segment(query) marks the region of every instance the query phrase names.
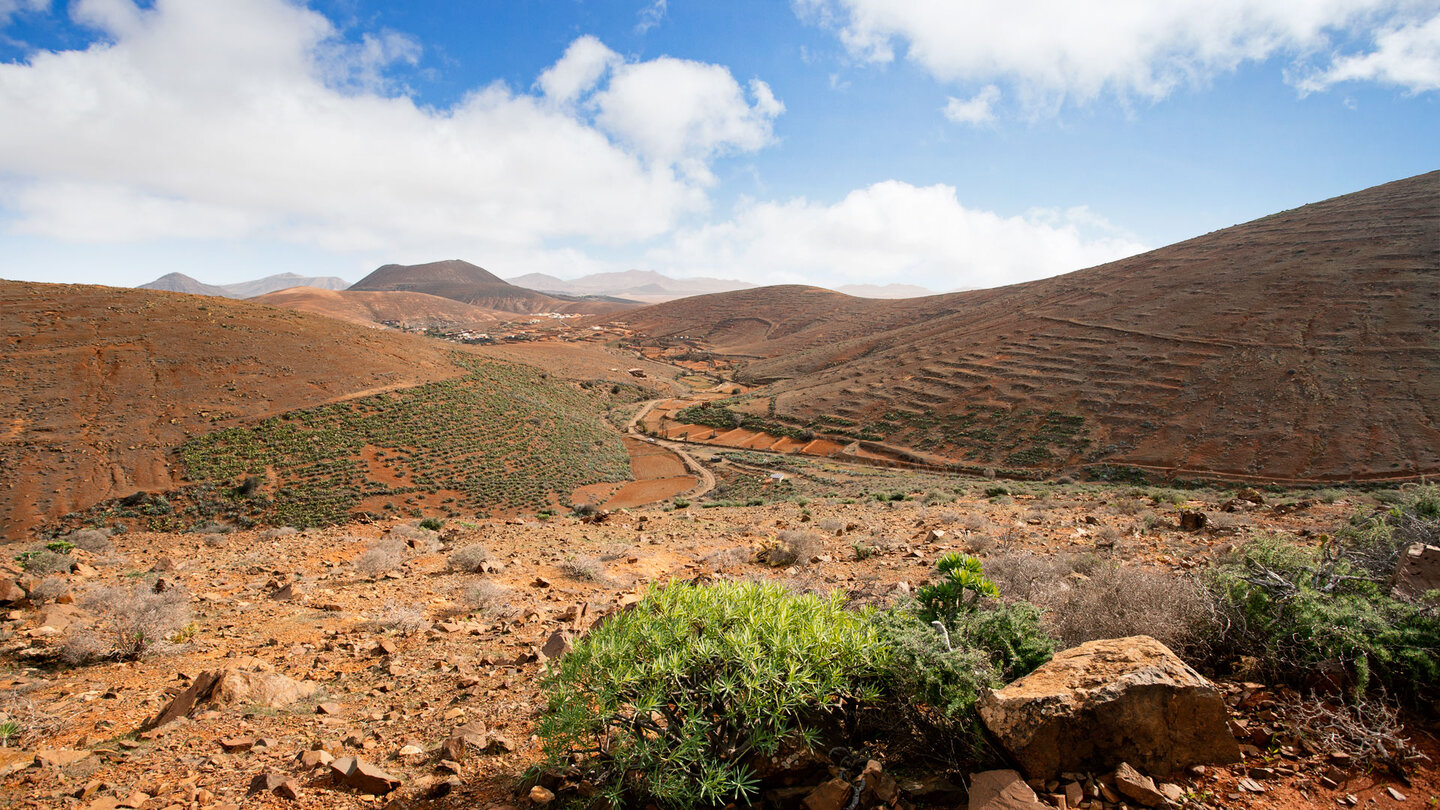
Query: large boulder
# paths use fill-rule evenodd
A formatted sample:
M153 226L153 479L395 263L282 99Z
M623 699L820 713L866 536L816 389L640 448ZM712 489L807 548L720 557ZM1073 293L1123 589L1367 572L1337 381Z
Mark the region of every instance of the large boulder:
M232 665L227 667L214 685L210 697L215 703L223 705L251 704L273 708L283 708L314 694L319 686L312 681L298 681L275 671L267 665L262 664L253 668Z
M1126 761L1150 773L1167 774L1195 764L1239 762L1239 746L1229 732L1227 710L1216 687L1152 637L1138 636L1090 642L1060 653L1030 675L982 697L977 707L984 723L1030 778L1053 779L1063 772L1107 771Z

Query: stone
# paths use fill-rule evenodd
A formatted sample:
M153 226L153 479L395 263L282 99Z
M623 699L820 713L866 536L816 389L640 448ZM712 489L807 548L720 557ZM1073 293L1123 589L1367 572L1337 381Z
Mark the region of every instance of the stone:
M531 802L538 806L544 806L549 804L554 801L555 795L552 791L539 785L535 785L530 790L528 796Z
M87 750L55 749L35 751L34 762L41 767L62 768L91 756L91 752Z
M561 629L553 632L540 650L545 660L554 660L569 652L573 648L572 636L568 631Z
M895 778L889 774L884 772L881 763L875 760L869 760L861 775L863 780L865 797L868 801L866 806L873 806L877 804L893 805L899 797L899 789Z
M333 702L322 702L316 706L316 714L331 715L336 715L340 713L341 709L340 704Z
M947 534L944 530L936 529L932 529L925 535L925 542L930 543L936 543L944 541L947 535Z
M1150 773L1168 774L1198 763L1232 763L1240 760L1239 748L1228 727L1226 707L1217 688L1158 641L1145 635L1089 642L1060 653L1033 673L999 690L987 691L977 705L983 723L1028 775L1049 780L1066 771L1102 772L1126 761Z
M1077 781L1069 781L1064 786L1064 794L1066 798L1067 805L1072 808L1077 808L1084 799L1084 793L1083 786Z
M969 810L1043 810L1048 806L1041 802L1031 787L1025 782L1020 773L1014 770L995 770L972 774L969 790Z
M1166 782L1157 785L1157 789L1168 802L1174 805L1180 805L1184 801L1185 795L1185 790L1175 783Z
M291 801L298 801L300 797L300 785L296 780L287 778L277 787L273 791L276 795Z
M1208 518L1203 512L1195 511L1181 510L1179 525L1181 530L1189 532L1198 532L1203 530L1206 526L1208 522Z
M318 687L313 681L297 681L280 673L248 670L235 668L225 670L211 692L214 702L225 705L251 704L275 708L283 708L314 694Z
M375 765L361 758L355 757L346 757L336 760L330 764L331 773L335 780L364 793L375 795L383 795L397 788L402 784L400 779L387 773Z
M1386 791L1390 798L1398 802L1404 802L1407 800L1407 796L1393 787L1387 787Z
M255 738L246 736L247 737L237 737L223 738L218 741L223 750L229 753L235 753L248 751L255 745Z
M806 795L802 803L806 810L844 810L849 800L852 790L851 785L840 779L832 779L817 786Z
M27 595L26 591L10 579L0 579L0 604L7 604L20 602L26 599Z
M329 752L322 749L315 749L302 752L299 756L299 761L307 768L313 768L326 766L333 762L334 758Z
M899 780L899 787L905 794L926 804L957 805L966 794L965 789L951 782L942 775L932 774L921 777L910 777Z
M1121 794L1147 807L1156 807L1161 805L1165 802L1165 798L1156 788L1155 784L1151 778L1140 773L1127 763L1122 762L1116 767L1115 778L1116 787Z
M294 583L288 583L272 593L269 598L278 601L298 601L302 599L304 595L304 591Z
M257 774L251 781L247 790L247 797L264 792L272 792L281 786L288 779L285 775L274 772Z
M142 732L160 727L179 718L190 714L197 702L209 698L220 677L220 673L207 671L199 674L189 687L176 696L153 718L141 727Z
M1407 598L1419 598L1429 591L1440 589L1440 547L1419 543L1409 545L1398 561L1392 579L1392 586L1396 595Z

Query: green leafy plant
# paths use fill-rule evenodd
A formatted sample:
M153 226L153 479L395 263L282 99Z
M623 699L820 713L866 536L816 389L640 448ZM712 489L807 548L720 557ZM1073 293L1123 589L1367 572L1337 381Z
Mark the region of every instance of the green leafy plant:
M787 739L815 747L826 719L849 708L879 699L882 675L889 667L888 652L867 614L846 610L842 595L796 595L773 583L727 583L699 586L673 582L652 592L631 610L614 617L582 639L545 681L549 707L537 727L549 766L569 766L575 753L588 755L579 766L610 806L628 806L648 800L683 808L753 800L759 788L753 760L776 752Z
M438 532L444 525L444 520L433 517L423 519L419 524L420 528Z
M981 562L976 558L956 552L948 552L937 561L937 570L942 578L936 582L922 587L916 592L926 619L951 623L963 613L973 612L984 597L999 597L999 591L991 581L984 576Z
M21 730L19 723L13 720L7 720L0 723L0 747L8 747L10 740L19 737Z

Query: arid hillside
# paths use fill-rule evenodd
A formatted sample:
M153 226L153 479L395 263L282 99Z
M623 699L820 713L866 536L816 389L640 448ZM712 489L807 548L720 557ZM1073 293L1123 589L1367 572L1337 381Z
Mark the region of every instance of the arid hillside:
M368 326L390 322L410 326L431 326L438 325L485 329L503 319L513 318L515 314L484 309L447 298L421 293L391 291L385 292L340 291L305 287L298 287L266 294L253 299L258 303L318 314Z
M384 265L351 287L350 291L398 291L420 293L442 297L483 308L523 313L554 312L585 314L612 313L634 308L635 304L560 298L510 284L480 267L461 260L448 260L415 265Z
M1057 468L1096 463L1122 464L1165 471L1312 480L1386 478L1435 473L1440 465L1440 171L1269 216L1121 261L1041 281L1003 288L892 302L866 301L799 287L720 294L627 313L625 323L655 339L695 338L703 348L755 357L741 375L768 384L747 405L795 422L934 452L967 462L1018 468Z
M267 416L360 395L462 376L466 371L452 362L452 346L246 302L171 293L89 286L0 282L0 415L0 465L8 471L0 495L0 539L15 539L37 522L138 490L165 490L176 482L168 451L193 436Z

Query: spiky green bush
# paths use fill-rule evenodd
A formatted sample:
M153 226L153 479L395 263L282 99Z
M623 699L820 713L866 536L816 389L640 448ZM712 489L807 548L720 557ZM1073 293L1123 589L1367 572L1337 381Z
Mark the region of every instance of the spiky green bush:
M955 621L961 614L972 612L977 608L981 599L998 596L999 592L995 585L984 576L981 562L976 558L955 552L944 554L937 562L938 581L920 588L917 593L925 618L949 623Z
M654 590L633 609L614 617L582 639L545 681L549 709L537 727L550 765L567 766L573 753L591 754L582 766L613 807L638 799L679 807L716 805L753 799L759 787L752 759L776 752L787 737L815 746L825 721L845 708L878 701L890 656L868 614L846 610L842 596L796 595L775 584L726 582L703 587L674 582Z

